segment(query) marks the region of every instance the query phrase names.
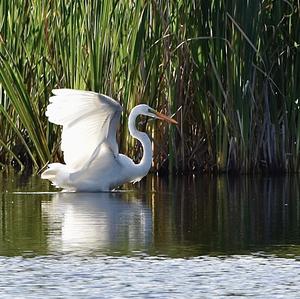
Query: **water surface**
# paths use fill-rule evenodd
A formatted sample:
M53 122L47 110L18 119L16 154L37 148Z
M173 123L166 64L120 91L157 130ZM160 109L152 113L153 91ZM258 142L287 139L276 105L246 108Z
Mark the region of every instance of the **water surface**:
M55 297L82 296L96 298L125 298L129 297L146 298L202 298L225 297L297 298L300 294L300 180L296 177L243 177L227 178L194 177L166 179L150 176L138 185L125 186L126 191L110 193L61 193L36 177L24 178L16 176L12 179L1 176L0 241L0 298L23 297L34 298L38 296Z

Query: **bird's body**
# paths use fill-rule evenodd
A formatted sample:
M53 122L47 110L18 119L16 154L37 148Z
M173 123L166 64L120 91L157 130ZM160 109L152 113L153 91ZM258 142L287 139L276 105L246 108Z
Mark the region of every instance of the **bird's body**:
M152 158L152 151L150 139L146 134L137 130L135 126L135 122L138 115L142 114L176 123L177 122L157 112L148 106L143 104L135 107L130 114L128 124L131 135L142 143L143 149L143 157L140 163L136 164L128 157L118 152L118 145L116 141L116 132L122 109L119 103L107 96L92 92L67 89L53 90L54 96L50 98L50 103L48 106L46 114L51 122L63 126L61 147L64 153L64 159L66 164L57 163L49 164L47 169L42 174L42 178L50 180L56 186L68 191L94 192L112 190L125 183L138 181L147 174L151 166Z

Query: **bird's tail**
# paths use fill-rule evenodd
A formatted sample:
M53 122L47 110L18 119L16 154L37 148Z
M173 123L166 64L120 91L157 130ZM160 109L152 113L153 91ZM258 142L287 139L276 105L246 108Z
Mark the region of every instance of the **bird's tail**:
M64 164L57 163L53 163L48 165L48 169L44 171L41 175L41 178L50 180L56 187L60 187L65 188L68 186L70 173L66 165Z

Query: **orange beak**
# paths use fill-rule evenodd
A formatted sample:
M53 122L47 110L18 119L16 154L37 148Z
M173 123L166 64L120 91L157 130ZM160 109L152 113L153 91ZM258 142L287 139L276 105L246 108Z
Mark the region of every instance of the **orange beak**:
M155 116L156 115L158 119L166 121L173 124L177 124L179 123L175 120L161 113L157 112L155 112Z

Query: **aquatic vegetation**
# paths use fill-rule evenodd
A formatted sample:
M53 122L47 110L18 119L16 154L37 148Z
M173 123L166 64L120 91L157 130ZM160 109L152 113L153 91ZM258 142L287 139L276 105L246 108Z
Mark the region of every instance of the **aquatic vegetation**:
M125 0L99 1L73 1L59 0L46 2L27 0L2 0L0 6L0 166L4 168L11 164L21 169L31 167L37 171L49 161L60 160L62 156L59 147L60 128L47 122L45 111L52 88L62 87L86 89L105 93L120 101L124 108L119 137L121 151L139 160L141 147L127 133L127 118L132 107L140 103L146 103L158 110L167 113L177 113L178 128L170 128L164 124L155 124L145 120L139 125L155 138L153 170L176 172L193 171L197 172L226 171L242 172L299 171L300 127L299 109L300 87L300 31L300 2L263 0L243 1L180 1L163 2L154 0L132 1Z

